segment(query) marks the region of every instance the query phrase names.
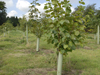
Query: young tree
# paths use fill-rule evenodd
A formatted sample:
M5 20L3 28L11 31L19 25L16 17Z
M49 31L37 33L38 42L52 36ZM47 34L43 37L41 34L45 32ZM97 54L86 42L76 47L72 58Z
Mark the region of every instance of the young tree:
M19 19L20 27L20 28L23 32L24 38L25 36L25 30L26 32L26 39L27 45L29 43L28 40L28 22L26 16L24 14L23 18L21 18Z
M92 23L96 26L94 27L98 27L96 28L97 32L97 36L96 34L97 38L97 44L99 44L99 30L100 22L99 24L100 20L100 10L97 10L96 13L94 20L92 20Z
M24 15L22 19L21 17L19 20L20 28L20 30L23 31L24 38L25 37L26 25L26 19Z
M28 21L26 24L26 39L27 45L29 43L28 40Z
M89 32L95 33L94 28L95 28L95 24L93 24L92 20L93 22L94 18L96 13L96 10L95 5L97 4L90 4L92 5L87 5L85 8L84 13L84 17L85 15L89 15L89 18L85 19L87 20L91 20L89 21L88 21L85 29L88 33Z
M10 22L8 19L5 24L5 27L8 29L6 29L8 32L9 34L9 31L13 29L14 27Z
M40 39L44 32L45 26L44 22L44 18L42 18L42 15L38 9L37 7L36 9L36 6L40 6L40 4L36 2L39 0L34 0L31 4L29 12L29 18L32 26L31 27L32 34L33 32L37 37L37 44L36 51L39 51L39 43Z
M45 4L44 9L46 10L45 12L47 17L51 18L48 20L49 24L48 36L48 40L46 40L50 43L54 44L55 46L58 50L59 55L58 56L57 74L57 75L61 75L62 71L62 63L63 55L66 55L68 51L69 52L70 52L75 49L77 45L82 43L84 39L85 35L84 37L83 33L85 26L83 22L87 22L84 20L86 19L84 15L84 18L83 15L84 7L82 5L78 6L78 10L74 13L76 14L70 14L71 12L71 4L69 2L71 1L65 0L62 1L58 0L45 0L49 2ZM82 0L78 2L81 4L85 4Z
M13 29L13 25L11 24L9 20L6 21L6 22L2 24L2 29L5 37L6 34L4 34L8 31L9 34L9 31Z
M91 24L91 28L93 28L92 34L93 32L94 34L94 39L98 38L97 37L97 29L98 21L96 17L96 15L92 18L91 18L89 23L87 24ZM97 23L96 24L96 22L97 22Z

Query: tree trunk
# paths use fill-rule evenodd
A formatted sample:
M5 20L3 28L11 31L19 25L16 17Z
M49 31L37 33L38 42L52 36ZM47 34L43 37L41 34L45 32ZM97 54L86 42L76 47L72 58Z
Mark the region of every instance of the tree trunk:
M58 58L57 71L57 75L62 75L62 63L63 55L59 52Z
M4 33L4 38L5 36L5 31Z
M26 41L28 45L28 25L26 23Z
M96 40L97 36L97 34L98 33L94 34L94 40Z
M25 32L23 32L23 37L25 37Z
M39 44L40 38L37 38L37 46L36 51L39 51Z
M3 36L5 37L6 33L6 26L3 30L4 34Z
M97 27L97 44L99 44L99 24Z

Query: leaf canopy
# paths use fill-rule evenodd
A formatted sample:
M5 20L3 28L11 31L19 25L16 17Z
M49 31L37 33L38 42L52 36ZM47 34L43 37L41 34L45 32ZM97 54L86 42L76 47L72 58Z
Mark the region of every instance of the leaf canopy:
M84 32L85 25L86 21L85 22L86 17L84 16L83 18L83 14L84 8L82 5L78 6L78 10L73 14L71 14L71 6L72 6L68 0L58 1L60 0L46 0L49 1L44 7L46 15L49 17L48 21L49 25L48 23L49 27L48 34L47 40L48 38L48 43L50 43L54 44L54 46L58 49L59 49L60 52L64 54L67 54L67 52L74 50L78 44L78 43L82 43L85 37L82 33ZM81 4L86 4L82 1L82 0L78 2Z

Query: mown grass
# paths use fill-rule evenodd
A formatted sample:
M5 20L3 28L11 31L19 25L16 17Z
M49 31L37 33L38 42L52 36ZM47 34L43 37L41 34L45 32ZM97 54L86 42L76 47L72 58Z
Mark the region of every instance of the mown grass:
M26 40L21 31L17 31L11 30L9 34L6 34L6 37L0 36L0 75L56 75L57 58L56 53L56 49L52 47L54 46L51 44L47 44L46 40L44 35L40 40L40 51L38 52L36 52L36 36L30 33L29 36L29 44L26 44ZM71 52L69 52L67 56L63 56L63 75L100 75L100 59L100 45L98 45L96 44L96 40L93 39L93 34L88 34L87 39L84 41L88 42L84 44L84 47L80 47L75 50Z

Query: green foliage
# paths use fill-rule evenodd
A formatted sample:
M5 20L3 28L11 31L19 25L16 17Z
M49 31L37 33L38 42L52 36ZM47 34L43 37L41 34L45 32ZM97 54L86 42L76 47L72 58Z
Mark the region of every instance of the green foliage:
M83 41L85 36L82 34L84 31L85 25L83 24L86 24L86 20L85 22L86 17L84 16L83 18L83 14L84 8L82 5L78 6L78 10L73 14L69 14L71 13L71 6L73 6L69 3L70 2L66 0L59 2L59 0L53 0L49 1L48 3L46 3L44 7L45 11L47 17L49 17L48 23L49 22L48 38L48 42L54 44L57 49L60 49L57 51L61 51L64 55L65 54L70 51L74 50L78 43L80 43L80 45ZM82 4L86 4L81 0L79 3Z
M84 15L88 15L90 16L85 19L88 20L85 30L88 32L91 32L96 33L96 29L95 24L94 22L96 18L95 13L96 15L96 10L95 5L97 4L93 4L91 5L87 5L84 11Z
M1 25L3 26L0 26L0 32L2 32L2 33L13 29L13 25L11 24L9 20L6 21L6 22Z
M6 15L7 15L6 11L5 2L1 1L0 2L0 25L2 25L6 20Z
M20 30L24 31L25 32L26 31L26 27L27 21L25 17L26 16L22 16L24 17L19 19L20 26Z
M95 5L97 4L90 4L92 5L88 5L85 7L84 14L85 15L89 15L91 18L95 15L96 11Z
M14 27L15 27L19 25L18 17L16 16L17 17L13 16L11 17L7 17L6 19L10 21L10 24L11 22Z
M30 20L31 25L33 25L33 26L30 26L30 29L32 33L34 33L37 37L41 37L42 36L42 29L41 29L41 24L35 20L34 21ZM33 24L34 24L34 25Z
M97 26L100 25L99 21L100 23L100 10L96 10L95 15L89 18L91 20L87 23L88 27L90 27L91 32L93 33L97 33ZM91 15L92 15L92 14L91 13Z
M41 12L37 9L39 8L36 8L36 5L39 6L41 5L38 3L37 4L37 0L35 0L30 4L32 5L28 8L30 8L29 13L29 18L31 19L35 19L36 21L39 16L37 15Z
M32 33L33 33L39 38L43 35L44 31L47 27L46 28L46 23L47 19L45 18L45 14L41 14L40 11L36 8L36 4L38 6L40 6L40 4L36 2L38 1L36 0L32 2L30 8L29 12L29 16L30 20L29 19L30 25L30 29Z
M7 21L5 22L7 23L4 23L7 30L8 32L8 30L12 30L13 29L13 25L11 24L9 20Z

